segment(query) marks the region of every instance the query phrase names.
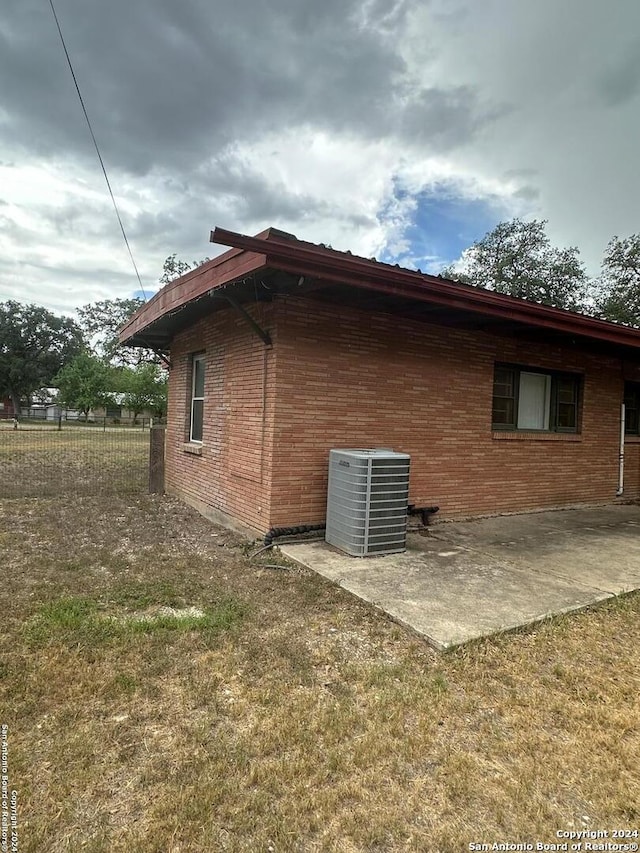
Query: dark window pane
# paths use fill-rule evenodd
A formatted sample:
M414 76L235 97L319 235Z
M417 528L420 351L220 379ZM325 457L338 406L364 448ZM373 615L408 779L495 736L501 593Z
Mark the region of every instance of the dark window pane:
M496 368L494 376L494 396L499 397L514 397L514 371L506 368Z
M638 408L638 393L631 389L628 389L625 394L624 401L627 408L634 410Z
M627 407L625 410L625 432L629 434L638 434L639 430L639 424L638 409L631 409Z
M560 402L558 405L557 426L561 429L575 429L577 424L576 417L576 407L574 403L564 403Z
M204 358L194 358L194 390L193 397L200 398L204 397L204 391L205 369Z
M554 376L555 408L556 416L554 429L560 431L577 432L578 428L578 406L579 378L575 376Z
M559 403L572 404L576 402L577 383L575 379L559 378L557 381L557 390Z
M515 421L514 415L515 407L515 401L512 399L494 398L493 407L492 421L494 424L505 425L512 425Z
M625 433L635 435L640 434L640 386L630 383L626 383L624 399L625 407Z
M496 367L494 371L493 398L492 424L498 426L515 427L515 407L516 403L515 398L516 378L514 369L502 367Z
M192 405L191 434L190 439L194 441L203 441L203 408L204 404L202 400L193 400Z

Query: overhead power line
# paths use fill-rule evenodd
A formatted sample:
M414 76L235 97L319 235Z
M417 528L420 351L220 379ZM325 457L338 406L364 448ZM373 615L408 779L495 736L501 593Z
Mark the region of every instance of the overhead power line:
M69 68L81 106L96 152L116 215L124 241L134 269L140 288L145 300L147 300L147 296L136 264L109 179L105 165L99 148L77 79L65 41L54 5L53 0L49 0L49 2Z

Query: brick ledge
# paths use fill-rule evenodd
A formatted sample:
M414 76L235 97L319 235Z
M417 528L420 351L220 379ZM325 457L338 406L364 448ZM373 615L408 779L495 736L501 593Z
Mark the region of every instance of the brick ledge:
M186 453L194 455L201 456L202 454L202 445L188 442L182 445L182 450Z
M492 431L492 439L500 440L541 441L582 442L582 435L571 433L556 433L534 432L520 431L516 432L510 431Z

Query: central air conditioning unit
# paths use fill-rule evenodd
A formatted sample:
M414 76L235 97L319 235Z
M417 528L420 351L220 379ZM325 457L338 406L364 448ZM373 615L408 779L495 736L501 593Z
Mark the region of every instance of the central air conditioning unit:
M330 451L326 530L325 538L327 542L353 556L381 555L406 551L406 535L410 456L387 449L335 449Z

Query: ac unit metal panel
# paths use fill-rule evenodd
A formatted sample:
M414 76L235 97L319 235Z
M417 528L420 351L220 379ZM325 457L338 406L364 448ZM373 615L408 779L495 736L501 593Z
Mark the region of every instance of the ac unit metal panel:
M330 451L326 531L325 541L354 556L395 553L406 550L406 531L410 459L409 455L386 449L335 449Z

